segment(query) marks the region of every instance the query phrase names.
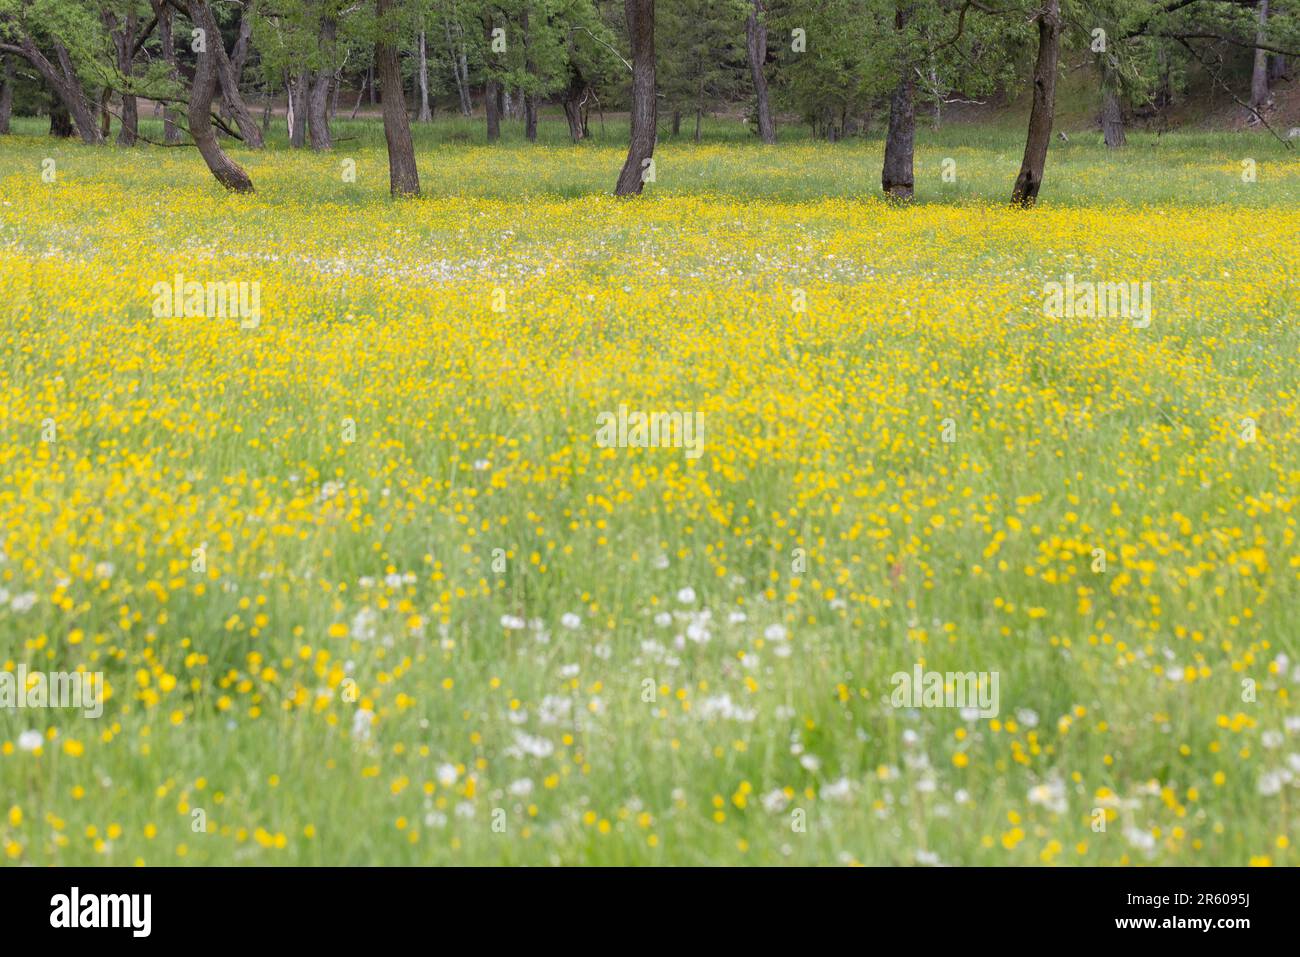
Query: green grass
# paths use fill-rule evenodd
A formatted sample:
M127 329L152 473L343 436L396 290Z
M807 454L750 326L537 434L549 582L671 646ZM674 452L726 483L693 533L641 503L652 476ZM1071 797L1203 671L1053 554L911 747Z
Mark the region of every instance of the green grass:
M1298 547L1300 166L1263 136L1138 135L1117 155L1088 135L1053 144L1040 209L1006 208L1022 145L1016 134L965 127L920 132L914 207L879 202L880 139L759 147L729 124L709 123L705 143L662 142L655 185L633 202L610 198L625 130L573 147L553 122L533 147L512 123L496 147L459 119L416 128L423 199L392 202L378 125L340 123L335 153L232 150L258 186L251 198L223 194L190 149L89 147L50 140L27 119L0 153L0 667L102 670L115 691L98 721L62 710L0 712L0 859L17 863L356 864L467 863L1294 864ZM707 424L705 454L597 447L595 417L625 402L634 408L702 410ZM998 719L891 706L892 677L921 661L928 670L999 673ZM1153 283L1153 325L1045 317L1043 283L1078 278ZM263 324L153 315L152 286L174 276L261 283ZM1256 183L1238 175L1244 156L1258 159ZM957 160L957 183L941 182L943 158ZM190 569L204 542L208 571Z

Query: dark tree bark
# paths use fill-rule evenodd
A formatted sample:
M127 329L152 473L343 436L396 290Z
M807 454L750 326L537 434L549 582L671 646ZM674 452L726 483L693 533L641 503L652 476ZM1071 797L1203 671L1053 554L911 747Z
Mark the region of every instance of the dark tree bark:
M157 19L162 59L167 63L169 78L179 84L180 80L179 68L174 45L173 26L173 8L164 0L150 0L154 15ZM179 113L168 103L164 108L164 141L169 144L176 144L182 141L181 131L176 121Z
M0 55L0 63L3 67L3 72L0 76L0 135L10 134L13 93L13 61L11 57Z
M327 151L332 149L332 139L329 124L328 110L330 89L333 78L332 64L337 30L337 20L332 16L322 16L320 28L319 46L322 57L322 67L311 79L307 97L307 116L312 150Z
M196 24L208 31L206 49L196 54L195 74L191 89L188 107L189 132L206 164L219 183L231 191L240 192L253 192L253 185L246 172L223 151L213 130L211 119L211 106L218 87L217 50L224 50L212 15L206 0L189 0L190 14Z
M904 56L899 78L892 95L882 171L882 188L889 198L905 201L910 200L914 193L915 87L911 63ZM895 31L900 37L908 25L910 13L907 8L900 6L895 14Z
M115 13L109 10L103 10L103 21L114 46L117 70L129 86L133 67L138 21L134 7L129 7L124 24L119 22ZM127 90L121 90L122 105L121 126L117 142L120 146L130 147L135 145L138 135L138 106L136 96ZM107 138L109 128L105 126L103 132ZM110 91L105 91L105 104Z
M530 94L524 96L525 118L525 131L526 139L530 142L536 142L538 133L538 109L537 98Z
M1035 204L1041 186L1054 121L1055 87L1059 56L1061 21L1059 0L1046 0L1038 13L1039 42L1033 81L1033 100L1024 155L1021 168L1014 186L1011 200L1014 205L1029 207Z
M757 116L760 138L764 144L773 144L777 141L770 104L767 81L764 68L767 55L767 30L764 18L763 0L752 0L753 5L747 20L746 31L748 59L757 102Z
M394 37L396 33L391 24L382 23L395 0L376 0L376 13L380 21L379 38L376 43L375 58L382 87L382 100L384 127L389 159L390 175L390 191L393 196L417 196L420 191L418 173L402 81L399 56Z
M562 97L562 102L571 138L574 143L578 143L585 135L582 117L582 109L588 95L588 84L578 69L571 62L569 70L569 82Z
M248 148L261 149L264 144L261 132L244 102L239 87L239 77L226 50L220 30L206 2L196 5L204 12L198 13L191 4L190 14L195 26L205 31L205 46L214 59L214 65L219 81L222 97L237 126L244 143ZM244 16L251 18L246 8ZM194 17L201 17L201 22Z
M490 79L486 82L484 97L487 128L487 142L494 142L500 139L500 85L498 80Z
M74 135L75 130L71 116L66 105L62 100L55 98L50 110L50 126L49 135L58 138L69 138Z
M1262 110L1269 102L1269 74L1268 67L1269 53L1265 50L1256 48L1254 56L1250 105L1257 110ZM1258 24L1256 34L1256 43L1262 44L1267 43L1266 34L1269 11L1269 0L1259 0L1257 7Z
M681 111L679 109L673 111L671 123L671 132L673 137L680 135L681 115Z
M11 53L22 57L36 69L61 104L63 109L75 125L76 130L84 142L96 146L104 141L95 123L91 103L81 86L71 62L71 58L63 43L55 42L54 47L60 66L56 68L35 45L30 36L23 34L16 43L0 42L0 52ZM51 132L55 135L62 135L55 132L54 110L51 114Z
M1122 148L1126 143L1120 87L1118 73L1108 53L1101 53L1099 59L1099 67L1102 78L1102 103L1101 122L1105 144L1110 149Z
M643 188L643 175L648 160L652 160L655 143L657 115L654 28L654 0L625 0L625 12L632 53L632 98L630 142L627 158L616 183L615 196L639 195Z
M525 69L531 78L536 75L536 70L530 26L530 14L526 4L520 13L525 53ZM528 142L536 142L537 136L538 108L537 97L531 93L526 93L523 98L524 104L525 134Z
M301 148L306 144L307 132L308 108L307 104L310 81L310 73L304 72L295 77L286 77L286 82L289 101L286 119L289 129L289 145L293 148Z

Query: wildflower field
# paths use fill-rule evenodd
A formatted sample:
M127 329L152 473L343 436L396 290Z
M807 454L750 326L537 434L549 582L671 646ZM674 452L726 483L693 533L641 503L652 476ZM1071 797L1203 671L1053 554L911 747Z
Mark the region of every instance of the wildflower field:
M103 711L0 709L0 859L11 864L723 863L1295 865L1300 799L1297 495L1300 463L1300 161L1268 137L1135 136L1118 158L1094 141L1053 144L1039 209L1005 206L1022 144L1016 135L928 135L917 148L917 204L898 208L877 200L880 144L661 144L655 183L634 201L608 196L626 147L421 142L422 200L393 202L378 127L345 124L334 154L235 151L259 192L226 196L190 149L98 149L50 141L34 123L0 147L0 668L103 673ZM700 451L599 443L598 420L622 408L698 414ZM156 287L176 280L257 284L259 320L158 314ZM1046 285L1091 282L1149 283L1149 319L1049 315ZM995 677L996 710L893 701L896 676L916 670Z

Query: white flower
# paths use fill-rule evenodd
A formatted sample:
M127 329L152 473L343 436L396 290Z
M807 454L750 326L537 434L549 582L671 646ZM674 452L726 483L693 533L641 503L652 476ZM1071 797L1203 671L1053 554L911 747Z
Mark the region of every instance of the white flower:
M770 624L765 630L764 637L770 641L784 641L787 636L787 632L784 626L778 623Z
M507 630L521 630L525 628L526 624L525 620L521 617L509 615L502 615L500 621L501 627Z
M670 561L667 555L660 555L654 559L652 564L655 569L663 570L669 567Z
M738 721L747 723L753 721L757 715L757 709L745 709L737 706L732 700L729 694L724 694L706 698L700 701L696 711L698 717L702 720L709 720L715 718Z
M1270 771L1260 775L1257 784L1257 789L1260 794L1264 796L1272 796L1278 794L1281 790L1285 782L1283 777L1283 773L1279 771Z
M1131 826L1125 830L1124 835L1130 845L1140 850L1147 852L1154 850L1156 843L1155 838L1147 831Z
M847 777L841 777L840 779L824 786L821 792L822 796L829 799L844 799L850 797L852 790L852 785Z
M575 630L581 627L581 619L579 615L570 612L563 615L561 619L562 626L571 630Z
M443 763L438 766L435 773L439 783L444 787L451 787L458 779L459 773L455 765L450 763Z
M508 787L508 791L512 796L521 797L525 797L531 794L534 785L531 779L527 778L521 778L511 783Z
M809 754L805 754L799 758L802 767L811 772L816 772L820 767L820 761L815 755Z
M917 849L915 856L917 863L927 866L938 866L940 859L936 853L922 849Z
M554 745L550 740L537 736L530 735L522 731L516 731L514 737L515 744L507 749L507 753L516 757L521 757L526 754L534 757L543 758L550 756L554 750Z
M39 731L31 730L20 733L18 740L18 745L21 750L30 752L42 747L44 740L43 736Z
M760 800L764 809L770 813L778 813L784 809L788 803L788 799L783 790L779 788L777 788L762 796Z
M683 604L690 604L695 602L696 598L696 593L692 587L686 586L678 591L677 596L677 600Z
M479 459L472 464L475 471L485 471L491 468L492 464L489 460Z
M360 708L354 713L352 722L351 733L354 740L365 741L369 740L372 726L375 716L373 712L364 708Z
M1023 708L1016 711L1016 716L1018 721L1027 728L1035 728L1039 722L1039 715L1031 709Z
M115 567L113 563L107 561L98 563L95 567L95 573L98 578L111 578L115 571Z
M1261 743L1265 748L1274 749L1281 746L1284 739L1281 732L1274 730L1269 730L1262 733L1261 738Z
M391 589L397 589L402 587L404 579L402 575L397 573L392 573L385 576L385 584Z
M34 607L37 602L37 595L33 592L27 592L14 596L9 603L14 612L23 613Z
M374 638L378 616L377 612L369 607L364 607L353 618L350 632L353 638L359 641L368 641Z
M1029 803L1039 805L1044 807L1053 813L1064 813L1067 808L1067 803L1064 784L1059 779L1053 779L1045 783L1040 784L1030 789L1028 796Z
M654 617L655 624L661 627L669 627L672 623L672 615L667 612L660 612Z

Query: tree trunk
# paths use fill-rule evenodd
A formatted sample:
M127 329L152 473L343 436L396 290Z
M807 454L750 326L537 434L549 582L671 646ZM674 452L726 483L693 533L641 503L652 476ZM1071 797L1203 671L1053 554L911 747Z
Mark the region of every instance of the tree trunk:
M66 47L59 41L54 46L60 65L57 69L40 51L29 36L22 35L17 45L9 45L5 51L21 55L38 71L61 105L63 111L75 125L76 130L84 142L96 146L104 141L95 123L90 103L78 80ZM62 136L62 116L56 122L56 110L51 108L51 135Z
M0 78L0 135L9 134L11 122L13 91L13 75L14 71L12 58L0 54L0 62L3 66L3 74Z
M133 69L134 53L138 23L134 6L128 7L124 24L119 21L115 12L107 9L101 11L103 23L114 49L116 67L124 87L130 87ZM138 135L138 108L136 96L127 89L122 89L121 94L122 104L121 123L117 144L127 147L134 146ZM101 133L107 138L110 126L108 105L112 90L106 88L102 102L104 118Z
M760 139L766 144L774 144L776 140L775 129L770 105L767 81L764 68L767 54L767 31L764 17L763 0L752 0L753 5L748 17L746 26L747 54L757 102L757 115Z
M656 134L657 113L654 30L655 13L653 0L625 0L625 12L632 53L632 90L631 129L628 155L616 183L615 194L621 196L638 195L642 192L644 171L653 158Z
M337 21L331 16L322 16L320 28L319 46L322 57L321 67L312 78L307 97L307 111L311 148L316 151L327 151L332 149L332 138L330 133L328 112L330 87L333 79L333 60L337 27Z
M289 103L286 119L289 135L289 145L293 148L300 148L305 145L307 130L307 94L309 86L309 74L304 72L295 77L286 77Z
M382 101L384 128L388 152L390 173L390 191L393 196L418 196L420 191L418 173L405 98L398 51L395 42L396 31L391 24L381 23L375 51L375 59L382 87ZM394 0L376 0L376 15L382 22L394 4Z
M485 85L484 99L486 116L488 142L494 142L500 139L500 109L499 100L500 86L499 81L490 78Z
M1041 186L1054 121L1055 87L1059 55L1061 21L1059 0L1044 0L1044 5L1038 13L1039 43L1033 78L1034 95L1022 165L1013 189L1011 203L1024 207L1034 206Z
M210 110L218 85L217 51L223 49L218 30L206 0L189 0L189 10L194 23L207 31L206 51L196 53L195 74L190 93L188 108L189 132L206 164L219 183L228 189L237 192L253 192L253 184L245 171L225 154L218 142L212 127Z
M882 171L882 187L887 196L899 200L910 200L914 193L914 144L915 130L914 85L909 70L905 68L892 95L889 120Z
M1251 106L1257 110L1261 110L1269 104L1269 94L1268 51L1256 49L1254 55L1251 92ZM1256 43L1266 43L1266 35L1269 12L1269 0L1260 0L1257 7L1258 25L1256 35Z
M671 125L671 131L674 138L680 134L681 116L681 111L679 109L673 111Z
M525 112L525 132L527 141L536 143L538 130L538 105L536 96L529 94L524 96Z
M458 91L462 115L467 117L472 114L472 106L468 75L467 56L462 45L454 61L455 66L458 70Z
M1126 143L1122 104L1120 94L1118 72L1108 53L1100 53L1099 66L1102 78L1102 104L1101 123L1106 146L1111 149L1123 147Z
M235 121L244 144L249 148L260 149L264 144L260 129L249 112L239 89L239 77L225 48L223 38L210 9L206 3L199 4L204 14L197 14L191 9L191 19L196 26L205 30L205 42L208 52L212 53L223 99ZM194 18L200 15L205 22L201 23Z
M50 109L50 126L49 135L58 138L70 138L75 132L72 119L65 103L56 97Z
M426 34L422 29L418 35L418 74L419 110L417 121L423 123L428 123L432 121L432 117L429 100L427 51L426 46Z
M882 170L882 188L890 199L909 201L914 195L915 89L911 62L904 55L898 81L891 96L890 113ZM910 9L900 5L895 12L895 34L901 40L910 20Z
M176 83L180 83L179 69L174 46L173 25L173 8L164 0L150 0L153 12L158 21L158 26L162 57L167 66L169 78ZM179 144L183 138L176 120L179 113L168 103L164 108L164 141L168 144Z
M582 116L582 106L588 94L588 85L581 73L571 64L569 70L569 83L563 94L562 102L571 138L574 143L580 142L584 135Z
M521 10L520 17L525 55L525 70L531 83L536 77L536 69L530 25L530 12L526 3ZM536 95L531 92L524 92L523 100L526 139L531 143L535 143L537 138L538 105Z

